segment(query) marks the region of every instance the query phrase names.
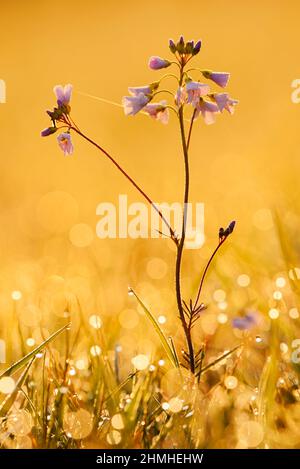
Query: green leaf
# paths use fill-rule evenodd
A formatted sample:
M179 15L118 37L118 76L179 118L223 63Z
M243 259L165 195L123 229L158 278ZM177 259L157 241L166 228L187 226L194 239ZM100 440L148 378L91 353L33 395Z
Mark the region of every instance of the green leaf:
M36 348L22 358L13 364L1 374L0 375L0 379L3 377L7 376L11 376L13 374L21 368L38 353L41 351L52 341L59 335L64 331L70 327L70 324L67 324L61 328L54 333L50 336Z
M160 339L162 345L166 352L169 359L174 366L178 368L179 366L178 362L177 357L175 357L171 346L164 334L158 323L152 314L138 296L135 292L131 289L132 292L143 309L146 315L152 324Z

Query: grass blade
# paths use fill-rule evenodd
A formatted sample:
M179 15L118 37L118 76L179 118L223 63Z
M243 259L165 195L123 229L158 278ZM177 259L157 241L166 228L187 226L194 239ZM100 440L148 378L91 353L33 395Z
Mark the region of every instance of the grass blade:
M212 362L205 366L201 368L201 374L202 374L215 365L233 353L243 345L241 344L239 344L239 345L235 347L218 358Z
M0 407L0 417L5 417L9 411L15 400L19 391L24 383L30 368L32 364L35 359L35 355L31 360L22 374L16 384L16 386L12 393L6 397L6 398L3 402Z
M70 324L67 324L55 332L37 347L29 353L19 360L12 365L2 373L0 375L0 379L6 376L10 376L20 369L22 367L38 353L42 350L52 341L59 335L68 328L70 327Z
M172 348L169 343L158 323L152 314L141 300L134 291L135 290L130 289L143 309L146 315L152 324L160 339L162 345L166 352L169 359L174 366L178 368L179 366L178 361L174 355Z

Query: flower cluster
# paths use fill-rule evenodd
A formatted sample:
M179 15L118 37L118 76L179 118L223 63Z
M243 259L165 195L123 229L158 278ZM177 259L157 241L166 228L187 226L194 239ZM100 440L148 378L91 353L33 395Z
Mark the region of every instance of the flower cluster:
M227 92L220 93L211 90L210 85L199 80L193 80L189 73L193 71L199 72L204 78L213 82L222 88L226 87L229 80L230 74L226 72L218 72L205 69L199 69L195 68L186 70L186 66L191 59L200 52L201 46L201 41L196 42L192 41L185 42L182 36L177 43L170 39L169 46L170 50L175 57L175 61L171 61L157 56L152 56L149 61L149 68L153 70L165 69L173 64L177 66L179 72L178 76L174 74L166 74L158 81L145 86L129 88L130 96L123 97L123 106L126 115L134 115L141 111L160 121L165 124L169 121L169 108L177 112L186 105L191 105L193 108L193 119L197 119L200 114L202 116L206 124L214 123L216 115L221 113L225 110L231 114L234 112L234 106L239 102L231 98ZM177 82L177 89L173 92L163 89L159 90L162 80L173 77ZM156 103L152 101L158 93L167 93L173 95L173 101L170 106L165 100Z
M71 139L70 131L71 123L69 116L71 110L70 103L72 92L72 84L68 84L64 86L60 85L55 86L53 90L56 96L57 100L57 106L51 111L48 110L47 113L51 119L52 125L41 132L41 136L44 137L48 136L54 133L65 126L67 130L59 134L57 138L58 143L65 155L71 155L73 152L73 145ZM65 124L59 127L58 128L57 123Z

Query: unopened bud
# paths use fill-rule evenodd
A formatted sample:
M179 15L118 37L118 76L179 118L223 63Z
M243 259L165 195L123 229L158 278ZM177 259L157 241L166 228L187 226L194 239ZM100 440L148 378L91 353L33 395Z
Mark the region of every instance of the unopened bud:
M194 41L188 41L186 44L185 49L185 53L188 54L192 54L194 49Z
M172 53L175 54L177 50L176 46L173 40L171 38L169 41L169 48Z
M192 54L195 55L197 55L200 51L202 43L202 42L203 41L199 40L194 47L193 50Z
M180 54L183 54L185 51L184 52L185 46L184 40L182 35L179 40L179 41L176 46L177 50Z
M47 128L42 131L41 132L41 136L44 137L48 136L56 132L57 130L57 128L55 127L50 127L48 128Z

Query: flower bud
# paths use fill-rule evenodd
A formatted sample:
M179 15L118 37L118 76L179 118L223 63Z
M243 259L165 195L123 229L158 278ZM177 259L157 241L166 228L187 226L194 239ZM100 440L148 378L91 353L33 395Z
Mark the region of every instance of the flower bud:
M176 46L173 40L171 38L169 41L169 48L172 53L175 54L177 50L176 47Z
M46 111L47 113L53 121L58 120L59 120L63 113L61 109L56 108L55 107L53 111L46 110L48 111Z
M203 70L202 73L204 77L213 81L218 85L224 88L225 88L228 82L230 75L229 73L225 72L216 72L209 70Z
M56 132L57 130L57 128L55 127L49 127L47 128L42 131L41 132L41 136L44 137L48 136Z
M224 234L224 229L222 226L219 230L219 238L223 238Z
M233 221L229 224L228 228L227 228L230 234L233 232L236 222L237 221Z
M202 43L202 42L203 41L199 40L194 47L193 50L192 54L195 55L197 55L200 51Z
M179 41L176 46L177 50L180 54L183 54L184 52L184 47L185 45L184 40L182 35L179 40Z
M188 41L185 46L185 53L188 54L188 55L193 53L194 47L194 41Z
M171 64L169 61L158 56L153 56L149 59L149 63L148 64L150 69L155 70L157 70L169 67Z

